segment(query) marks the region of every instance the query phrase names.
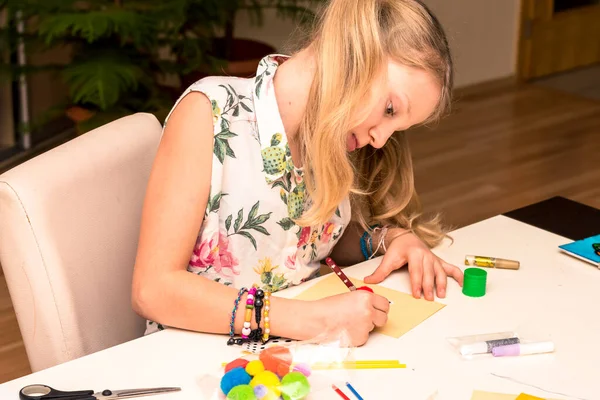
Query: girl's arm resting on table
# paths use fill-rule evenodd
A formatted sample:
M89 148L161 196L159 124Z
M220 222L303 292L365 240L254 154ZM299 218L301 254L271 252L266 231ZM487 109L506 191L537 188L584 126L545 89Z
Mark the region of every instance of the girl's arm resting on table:
M204 94L192 92L181 101L171 115L160 143L151 173L142 214L141 228L132 284L132 305L134 310L143 317L166 325L190 330L213 333L229 333L230 318L238 290L188 272L186 268L202 223L209 195L213 155L212 105ZM270 317L273 335L301 337L307 332L314 332L321 328L319 319L302 319L297 316L307 315L307 308L309 303L272 297ZM245 295L236 314L235 331L239 334L243 325Z
M364 230L358 222L352 221L345 230L343 234L334 248L331 254L331 258L340 266L348 266L360 263L366 261L361 250L360 240L362 235L364 234ZM400 228L393 228L386 231L385 246L389 245L394 238L408 232ZM376 250L380 242L382 231L377 231L373 236L372 242L373 246L373 250ZM379 250L374 257L380 256L385 254L383 246L379 246Z

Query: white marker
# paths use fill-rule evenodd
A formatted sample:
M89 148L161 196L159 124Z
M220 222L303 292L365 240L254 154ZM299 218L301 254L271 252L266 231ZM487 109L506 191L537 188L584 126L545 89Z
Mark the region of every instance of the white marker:
M555 346L553 342L547 341L549 342L526 343L514 344L503 346L496 347L492 349L492 353L495 357L527 355L536 354L549 353L555 351Z

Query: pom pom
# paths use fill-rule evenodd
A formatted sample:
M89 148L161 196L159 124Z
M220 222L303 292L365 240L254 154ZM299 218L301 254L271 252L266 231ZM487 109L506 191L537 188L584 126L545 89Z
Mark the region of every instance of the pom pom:
M265 385L260 384L262 385L256 385L254 388L254 393L257 398L257 399L261 400L268 394L268 390Z
M226 396L234 387L240 385L247 385L251 382L251 378L249 374L242 368L234 368L225 374L222 378L220 384L221 389Z
M310 385L305 375L299 372L292 372L283 377L281 384L281 388L282 396L284 400L302 400L309 394L310 390Z
M309 377L311 374L311 370L309 365L305 363L300 363L296 365L295 366L293 370L295 372L299 372L303 374L304 376Z
M267 390L267 394L260 400L277 400L281 393L280 382L279 377L270 371L263 371L255 376L250 382L250 385L255 388L256 386L263 385Z
M241 367L242 368L246 368L247 364L249 363L248 360L247 360L239 358L232 361L225 366L225 373L226 373L235 368Z
M259 360L254 360L250 362L246 365L245 369L248 374L252 376L255 376L265 370L263 363Z
M257 400L253 388L249 385L240 385L231 389L231 390L227 396L227 400Z
M292 355L291 351L287 348L280 346L274 346L264 350L260 353L259 357L263 364L265 369L281 376L286 375L289 371L291 366L292 360Z

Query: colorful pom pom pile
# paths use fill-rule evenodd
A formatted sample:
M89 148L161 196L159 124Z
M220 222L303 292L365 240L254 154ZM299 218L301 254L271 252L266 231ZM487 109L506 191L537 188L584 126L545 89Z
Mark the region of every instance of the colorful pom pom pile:
M310 374L310 367L305 364L299 364L292 370L292 355L288 348L276 346L264 350L259 354L259 359L250 361L242 359L236 359L226 365L224 375L221 380L220 387L229 400L301 400L306 398L310 391L310 385L307 378Z

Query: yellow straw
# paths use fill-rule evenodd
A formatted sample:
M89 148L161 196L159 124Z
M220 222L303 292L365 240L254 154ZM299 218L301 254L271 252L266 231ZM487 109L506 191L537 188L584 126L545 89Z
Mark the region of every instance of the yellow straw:
M336 369L381 369L406 368L406 364L402 364L397 360L359 360L355 361L346 361L326 363L322 362L318 362L310 365L311 369L319 370ZM224 362L220 365L225 366L228 364Z
M354 362L332 363L331 364L323 363L316 363L310 366L312 369L317 370L340 369L391 369L406 368L406 364L401 364L397 362L364 362L366 363Z

